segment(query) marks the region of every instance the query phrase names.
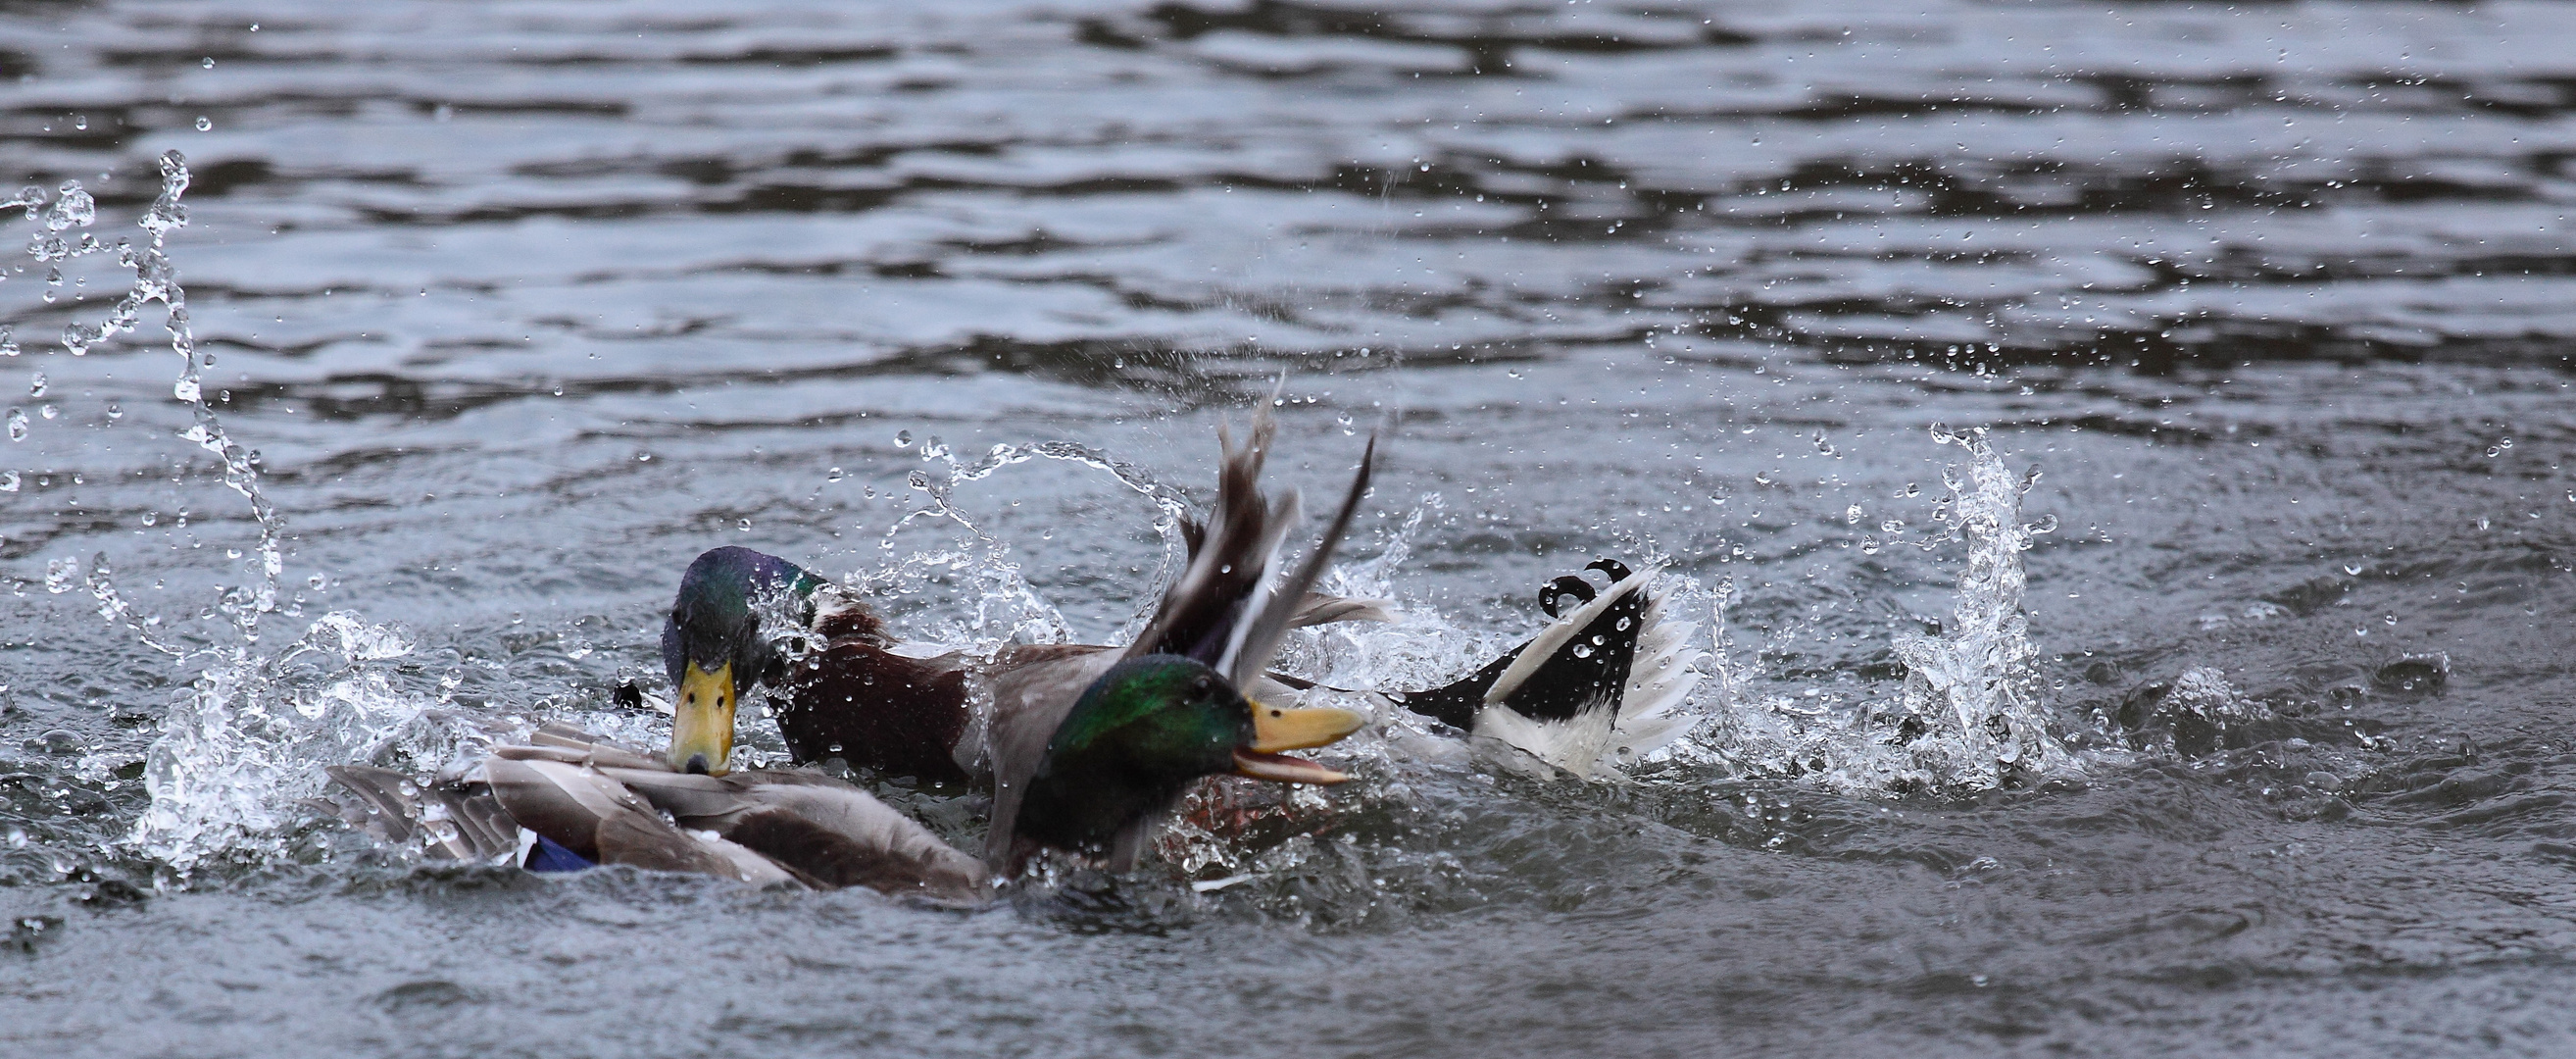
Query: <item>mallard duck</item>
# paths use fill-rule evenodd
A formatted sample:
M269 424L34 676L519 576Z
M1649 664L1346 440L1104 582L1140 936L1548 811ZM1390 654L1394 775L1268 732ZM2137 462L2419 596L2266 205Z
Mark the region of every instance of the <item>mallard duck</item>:
M1607 767L1630 764L1684 734L1688 721L1674 712L1699 680L1692 667L1702 654L1690 645L1697 627L1668 617L1663 594L1650 590L1657 570L1635 572L1617 560L1602 558L1584 567L1607 575L1609 586L1599 589L1575 574L1556 577L1541 589L1540 606L1552 622L1526 642L1450 685L1423 691L1385 693L1388 700L1469 734L1496 739L1551 765L1588 778Z

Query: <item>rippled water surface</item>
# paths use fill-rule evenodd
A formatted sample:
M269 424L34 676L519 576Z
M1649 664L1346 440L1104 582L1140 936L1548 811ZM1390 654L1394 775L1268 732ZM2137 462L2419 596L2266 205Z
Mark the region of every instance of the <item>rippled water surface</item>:
M37 188L7 215L0 470L0 1051L12 1054L2216 1054L2563 1053L2576 1036L2576 699L2569 352L2576 350L2576 8L2545 4L1408 3L1404 4L265 3L0 4L0 181ZM1154 495L1206 498L1217 424L1271 394L1280 377L1281 479L1329 492L1375 427L1390 456L1339 577L1403 605L1404 622L1293 643L1294 666L1335 680L1421 685L1462 672L1537 627L1536 586L1601 554L1666 562L1670 603L1707 649L1691 738L1615 782L1553 777L1396 720L1326 755L1361 778L1298 807L1305 831L1254 849L1178 845L1133 878L1059 877L979 914L611 869L563 880L418 864L322 821L319 768L361 759L424 769L550 718L653 742L659 718L611 705L609 688L659 676L652 643L679 569L702 548L745 543L872 585L909 634L948 641L1117 637L1154 593L1165 555ZM192 406L160 300L92 343L128 289L163 294L146 220L182 285L205 410ZM961 842L980 826L971 796L879 787ZM275 508L274 595L249 491ZM170 200L158 159L175 148L190 182Z

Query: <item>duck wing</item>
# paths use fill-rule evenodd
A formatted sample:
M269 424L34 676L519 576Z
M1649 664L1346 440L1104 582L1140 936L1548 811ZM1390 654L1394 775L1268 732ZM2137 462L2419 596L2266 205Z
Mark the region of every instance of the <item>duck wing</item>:
M804 881L757 853L720 837L689 834L678 829L605 769L539 757L519 759L498 754L483 761L482 770L494 795L517 823L594 862L727 877L756 885Z
M862 886L894 896L915 896L946 904L975 905L990 901L989 873L981 861L948 845L916 822L862 790L822 774L799 770L756 770L719 777L667 771L608 768L603 774L672 816L684 827L708 830L787 869L801 879L826 887Z
M998 655L986 674L988 702L984 731L976 743L986 749L987 757L970 768L989 772L994 782L993 805L984 858L998 868L1016 864L1014 841L1018 812L1028 784L1042 762L1049 742L1089 685L1123 658L1120 650L1082 645L1015 646Z
M390 845L406 846L421 837L427 857L443 860L488 861L518 849L518 827L494 795L488 783L459 775L426 785L418 784L409 773L373 766L345 765L325 767L326 775L356 802L337 802L330 807L345 822Z

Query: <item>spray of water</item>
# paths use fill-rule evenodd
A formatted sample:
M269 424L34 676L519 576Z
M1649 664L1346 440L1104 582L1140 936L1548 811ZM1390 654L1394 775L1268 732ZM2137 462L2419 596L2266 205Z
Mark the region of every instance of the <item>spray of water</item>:
M1967 465L1943 473L1949 496L1934 509L1940 532L1917 545L1931 550L1955 545L1965 549L1951 619L1938 632L1900 634L1892 646L1907 675L1896 696L1848 701L1756 692L1769 681L1737 651L1727 632L1727 610L1734 601L1734 584L1720 584L1710 601L1714 637L1709 692L1728 702L1693 738L1698 758L1742 774L1802 778L1847 793L1959 792L2021 786L2082 773L2085 763L2055 734L2022 604L2026 585L2022 556L2035 536L2053 530L2053 521L2021 523L2021 500L2038 476L2011 472L1980 430L1952 433L1935 429L1934 441L1963 449Z

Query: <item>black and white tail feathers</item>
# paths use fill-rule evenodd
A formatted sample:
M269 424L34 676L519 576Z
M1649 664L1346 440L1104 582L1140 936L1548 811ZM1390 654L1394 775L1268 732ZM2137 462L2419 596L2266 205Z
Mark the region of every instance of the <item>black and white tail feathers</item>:
M1608 575L1609 585L1601 590L1577 575L1560 576L1543 587L1540 606L1554 621L1529 641L1449 686L1387 697L1412 711L1476 735L1494 738L1582 777L1636 761L1684 734L1689 720L1676 712L1700 678L1693 666L1705 655L1690 645L1697 627L1668 617L1663 595L1650 590L1657 571L1633 572L1617 560L1599 559L1584 568Z

